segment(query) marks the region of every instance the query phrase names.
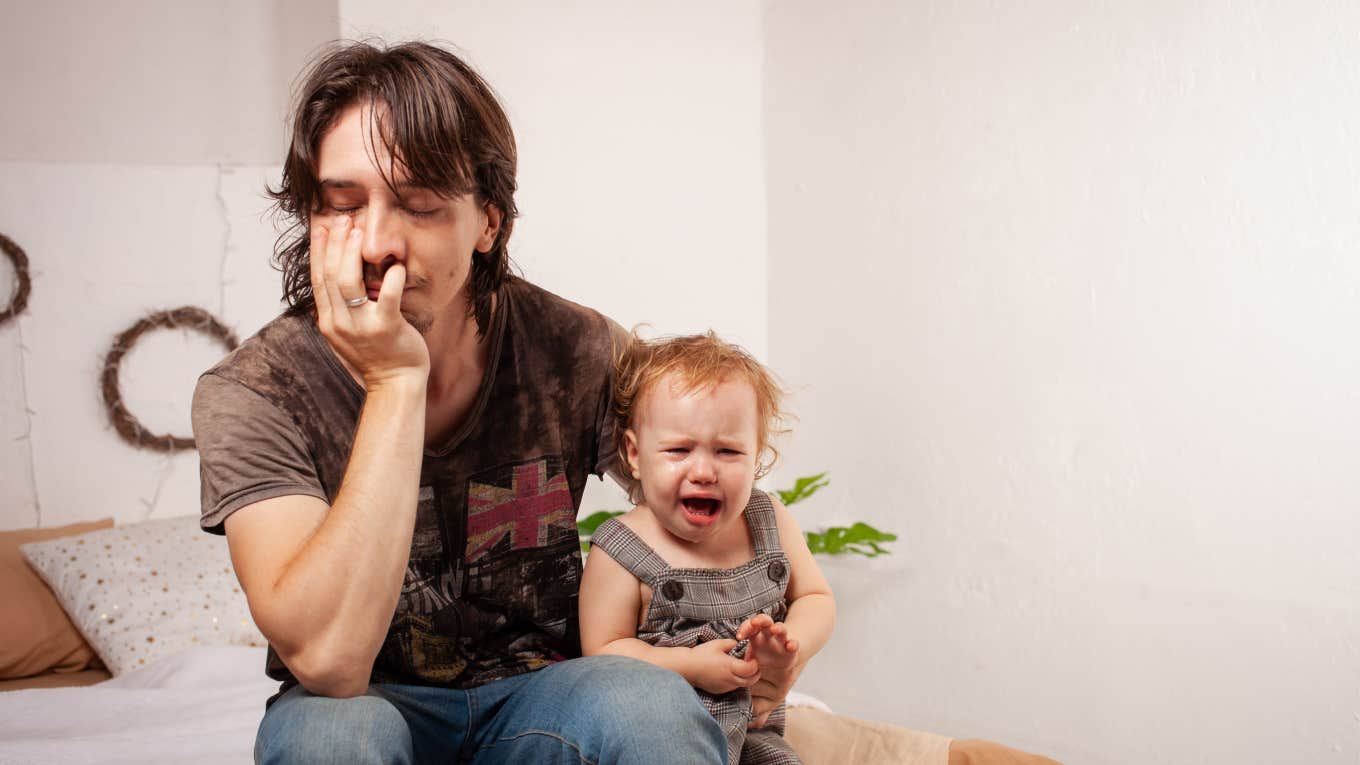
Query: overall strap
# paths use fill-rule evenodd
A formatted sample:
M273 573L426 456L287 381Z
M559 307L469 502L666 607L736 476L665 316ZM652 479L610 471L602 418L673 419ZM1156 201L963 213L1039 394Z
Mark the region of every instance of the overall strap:
M634 532L616 518L611 518L599 526L591 538L592 548L598 547L641 581L650 585L668 568L666 562L645 542Z
M769 495L762 490L754 490L744 512L751 535L754 551L757 556L769 553L782 552L773 504Z

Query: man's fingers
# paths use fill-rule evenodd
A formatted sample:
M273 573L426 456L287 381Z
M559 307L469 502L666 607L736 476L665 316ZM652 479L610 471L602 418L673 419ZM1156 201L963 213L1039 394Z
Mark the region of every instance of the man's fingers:
M366 287L363 282L361 249L363 230L356 225L352 225L346 233L338 267L339 280L338 285L342 294L348 299L355 299L361 296L366 296Z
M400 315L400 304L404 289L406 274L404 264L396 263L389 267L384 275L378 298L377 305L380 315L389 319L397 319Z
M319 317L328 314L330 310L330 303L329 296L326 290L324 274L325 258L329 229L324 223L313 223L312 227L309 257L312 292L317 308Z
M347 312L339 310L347 299L340 289L340 280L341 266L351 229L348 216L341 216L331 227L328 233L323 275L327 294L332 308L336 310L335 316L345 316Z
M753 718L763 719L768 717L769 713L774 710L783 699L775 699L769 696L763 695L758 695L753 692L752 697L752 706Z

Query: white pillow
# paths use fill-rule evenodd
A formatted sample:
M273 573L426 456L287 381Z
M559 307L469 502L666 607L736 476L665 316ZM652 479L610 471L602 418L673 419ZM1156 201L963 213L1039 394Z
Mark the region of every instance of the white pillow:
M21 551L56 595L66 613L115 676L197 645L266 645L250 615L246 599L233 572L226 539L202 533L196 515L113 527L83 535L21 545Z

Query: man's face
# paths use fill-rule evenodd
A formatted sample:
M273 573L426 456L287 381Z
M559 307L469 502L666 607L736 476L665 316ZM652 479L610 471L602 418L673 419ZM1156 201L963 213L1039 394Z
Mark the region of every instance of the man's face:
M395 179L396 194L388 187L378 166L387 167L390 159L381 142L373 140L372 105L362 104L349 107L319 143L318 173L323 195L322 208L312 215L311 226L332 226L341 215L351 216L354 226L362 231L363 284L370 299L376 300L386 270L394 263L404 263L407 273L400 313L424 336L441 323L467 321L467 289L474 252L491 249L500 223L500 212L492 205L480 205L472 194L447 199L432 190L412 185L399 173ZM323 253L312 253L312 257L324 257Z

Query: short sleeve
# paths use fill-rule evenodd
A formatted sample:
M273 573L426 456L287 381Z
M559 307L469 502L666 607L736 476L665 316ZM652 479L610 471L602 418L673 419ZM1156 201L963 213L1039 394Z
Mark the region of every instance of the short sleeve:
M200 460L201 498L201 527L211 533L222 534L224 520L239 508L270 498L289 495L308 495L329 501L306 443L291 420L274 404L243 385L209 372L200 378L193 397L192 412L193 429Z
M630 340L630 334L618 323L606 317L609 338L606 373L599 408L599 418L596 424L597 444L593 474L602 477L607 473L613 474L614 480L622 486L627 486L623 481L617 453L617 439L621 437L618 426L614 392L616 381L617 362Z

